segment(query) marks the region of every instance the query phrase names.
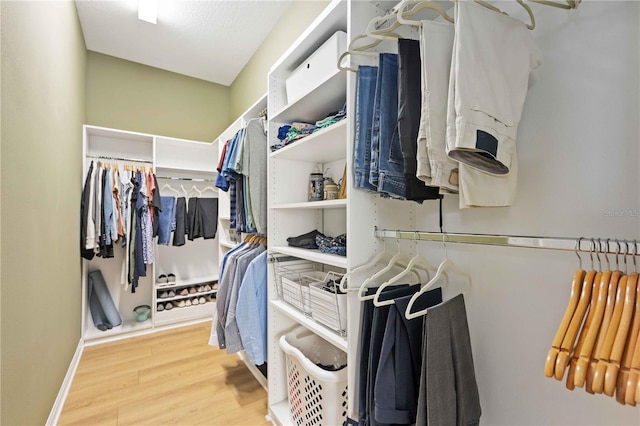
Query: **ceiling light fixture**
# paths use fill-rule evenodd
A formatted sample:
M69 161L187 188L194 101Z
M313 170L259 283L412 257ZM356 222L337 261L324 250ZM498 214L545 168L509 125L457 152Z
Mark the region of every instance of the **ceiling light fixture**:
M138 19L154 24L158 23L157 22L157 18L158 0L138 0Z

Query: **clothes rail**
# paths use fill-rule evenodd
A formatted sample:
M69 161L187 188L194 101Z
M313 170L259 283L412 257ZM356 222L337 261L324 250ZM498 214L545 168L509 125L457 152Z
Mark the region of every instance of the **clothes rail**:
M375 236L379 238L391 238L401 240L432 241L450 243L459 243L527 248L574 251L614 254L638 255L638 249L632 252L626 247L626 243L637 244L636 240L630 240L590 238L546 237L499 235L481 234L450 233L398 230L387 230L375 228ZM594 248L592 240L598 242L598 248ZM586 249L582 248L583 244L586 244Z
M126 158L114 157L106 156L86 155L86 158L97 159L101 159L115 161L136 162L138 163L153 164L153 161L140 159Z
M182 181L205 182L215 182L215 180L214 179L194 178L183 177L163 176L156 176L157 180L158 179L177 180Z

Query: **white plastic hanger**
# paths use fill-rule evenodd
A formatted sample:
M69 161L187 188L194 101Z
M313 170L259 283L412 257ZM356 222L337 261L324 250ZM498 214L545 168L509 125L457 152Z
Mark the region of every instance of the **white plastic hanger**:
M217 192L217 189L211 186L206 186L206 187L202 189L201 194L206 191L209 190L214 191L212 192Z
M441 6L434 2L430 1L422 1L412 9L408 10L405 10L407 5L408 5L412 2L403 3L398 9L397 16L397 20L400 24L420 27L422 25L421 21L415 21L407 19L406 18L413 15L422 10L428 9L432 9L438 11L443 18L449 22L454 23L454 19L448 15L445 9Z
M413 306L420 296L430 289L447 271L454 272L468 280L469 289L471 286L471 276L467 273L457 268L455 264L448 258L446 251L446 244L444 240L446 235L445 233L443 236L443 242L445 246L445 258L439 266L436 273L431 280L427 283L416 293L410 299L405 312L405 317L408 319L416 318L427 314L428 309L420 310L422 311L411 312Z
M349 44L347 50L341 54L338 60L338 68L342 70L346 70L355 72L359 71L357 67L347 67L342 65L343 59L350 55L356 55L372 57L377 58L380 53L372 51L368 51L366 50L376 46L381 43L382 40L377 40L370 44L358 47L354 47L354 45L357 41L362 39L369 38L366 34L360 34L353 37Z
M343 292L348 292L348 286L347 282L350 277L355 273L359 273L364 271L374 266L378 263L383 260L389 261L393 255L393 254L386 250L386 242L385 240L383 251L377 254L365 264L359 266L352 270L347 272L343 277L341 281L340 287Z
M400 38L400 35L392 32L401 25L396 18L396 13L391 14L379 17L375 17L370 21L366 30L366 36L372 39L385 40L396 40ZM390 23L390 26L385 28L375 30L376 24L386 22Z
M394 303L393 299L384 300L380 300L381 294L385 288L396 283L409 274L418 270L425 272L427 282L429 279L429 271L436 272L437 268L430 263L427 259L418 253L417 255L410 259L405 269L398 274L379 286L374 296L373 301L374 306L379 307L389 305ZM445 278L448 284L448 278L445 273Z
M167 189L173 192L178 196L180 196L180 192L174 188L172 187L167 183L165 183L161 188L161 190L166 189Z
M371 295L367 296L365 293L367 288L369 284L385 274L395 267L404 267L408 264L409 260L407 256L403 253L399 251L390 260L387 266L380 270L370 277L365 280L360 287L358 293L358 297L360 301L364 301L373 299L375 295Z
M201 191L194 185L190 188L189 193L192 193L190 192L195 191L198 195L199 196L201 197L202 195L202 191Z

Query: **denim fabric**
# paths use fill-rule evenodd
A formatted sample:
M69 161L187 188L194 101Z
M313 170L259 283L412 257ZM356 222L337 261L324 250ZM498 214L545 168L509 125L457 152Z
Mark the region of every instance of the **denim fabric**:
M355 187L369 190L374 192L378 189L369 183L371 160L371 147L372 123L374 103L375 87L378 71L378 67L366 66L359 66L357 85L356 104L355 131L354 164L354 177Z
M381 98L382 94L382 77L384 70L384 65L387 61L383 60L389 54L380 54L378 72L376 78L371 126L370 157L369 183L374 186L377 191L379 174L378 175L379 161L380 131L380 108L383 101Z
M400 144L398 129L398 54L380 53L379 71L376 90L376 100L377 110L374 108L373 139L377 139L377 171L377 183L375 177L373 144L372 142L372 162L370 183L377 184L378 190L393 197L402 198L406 197L406 186L404 178L404 161Z
M398 81L398 125L399 141L403 157L403 168L406 191L405 197L410 200L418 201L441 198L438 187L426 185L416 177L417 163L417 144L421 113L422 90L421 77L420 42L416 40L400 39L398 43L399 76Z
M165 245L169 244L172 228L172 223L175 227L175 212L176 198L171 196L160 196L161 204L161 211L159 217L158 240L158 244Z

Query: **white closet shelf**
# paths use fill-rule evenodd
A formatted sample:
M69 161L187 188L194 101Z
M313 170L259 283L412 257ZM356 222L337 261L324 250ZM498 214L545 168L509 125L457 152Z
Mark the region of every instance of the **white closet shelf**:
M212 177L217 174L217 170L213 169L205 169L193 167L189 167L168 165L156 164L156 170L163 171L171 172L175 171L184 172L192 172L197 173L203 175L208 175Z
M270 208L277 209L333 209L346 208L347 203L347 199L338 199L336 200L328 200L312 202L304 202L294 203L280 204L274 205Z
M218 274L205 277L199 277L187 279L177 279L175 283L159 285L158 283L154 284L157 290L161 290L172 289L200 284L207 284L215 281L217 282L219 278Z
M273 252L292 256L311 261L325 264L347 269L347 257L336 255L323 253L316 249L306 249L294 247L282 246L275 247L270 247L269 250Z
M347 124L346 119L294 142L270 154L272 158L326 163L341 159L346 158L347 138L346 128Z
M262 387L268 392L268 384L267 379L258 368L257 366L251 363L248 356L244 350L238 352L239 357L243 362L247 368Z
M138 322L134 320L125 321L119 326L105 331L101 331L92 324L88 326L84 336L84 340L102 339L102 338L115 336L123 334L127 334L140 331L152 329L153 325L151 318L150 318L143 322Z
M233 249L234 248L239 244L234 242L229 242L221 241L219 243L220 246L225 247L229 249Z
M277 425L290 425L294 424L290 416L289 407L289 403L288 398L284 400L279 402L271 405L269 408L269 414L272 418L273 422Z
M271 300L271 305L277 310L311 331L328 342L332 344L341 350L347 353L347 338L339 335L335 332L318 323L309 316L307 316L300 311L283 301L279 300Z
M212 315L214 310L215 303L207 302L208 303L187 307L183 307L181 308L175 307L170 310L166 310L155 313L155 325L161 325L172 324L181 321L191 320Z
M162 298L158 296L156 299L156 303L161 303L180 300L185 300L194 298L198 298L201 296L207 296L211 294L217 294L217 289L203 292L197 292L193 294L182 295L178 295L171 297ZM209 301L207 299L207 304Z
M346 71L338 71L311 91L300 98L291 102L276 113L271 120L280 123L291 123L296 121L303 122L315 122L324 118L331 113L340 110L345 103L346 97L345 98L347 75Z

